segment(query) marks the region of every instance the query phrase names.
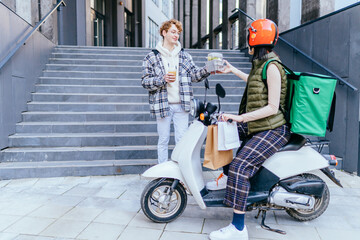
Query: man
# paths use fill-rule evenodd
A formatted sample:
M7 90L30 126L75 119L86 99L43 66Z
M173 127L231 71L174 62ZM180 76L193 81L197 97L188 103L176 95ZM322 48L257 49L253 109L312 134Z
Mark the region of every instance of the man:
M190 102L193 97L192 82L197 82L201 81L211 74L204 68L200 68L195 65L190 55L181 48L181 44L178 40L182 29L182 23L174 19L172 19L163 23L160 29L160 33L162 40L157 44L156 49L149 53L143 60L143 67L142 86L149 91L150 112L152 116L156 116L157 124L157 131L159 136L158 145L158 164L168 160L168 145L170 137L170 126L172 120L174 124L175 136L175 143L179 141L188 127L188 122L190 107Z

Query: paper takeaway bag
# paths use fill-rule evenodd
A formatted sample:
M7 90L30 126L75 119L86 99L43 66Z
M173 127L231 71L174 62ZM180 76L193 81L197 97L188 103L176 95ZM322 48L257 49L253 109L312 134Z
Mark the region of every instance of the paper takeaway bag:
M232 162L233 156L233 152L231 148L231 150L223 151L218 151L218 126L216 125L209 125L208 128L206 144L204 157L204 161L203 166L207 168L215 170L223 166L227 165Z
M240 147L240 143L237 125L234 121L232 123L226 122L218 122L218 149L219 151L223 151L232 149Z

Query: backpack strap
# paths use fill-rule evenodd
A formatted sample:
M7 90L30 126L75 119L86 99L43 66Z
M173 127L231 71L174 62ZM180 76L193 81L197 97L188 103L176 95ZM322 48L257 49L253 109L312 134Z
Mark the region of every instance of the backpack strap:
M329 132L332 132L333 128L335 114L336 100L336 93L334 92L333 98L331 106L329 115L327 125L327 130L329 130Z
M155 49L153 49L152 52L156 55L160 54L159 53L159 51Z
M269 59L265 64L262 71L262 80L266 88L267 89L268 89L267 80L267 69L270 63L272 62L276 62L278 63L284 68L287 75L291 75L295 77L297 77L295 73L289 68L281 62L277 60L273 59ZM292 99L290 99L289 102L288 111L282 108L281 104L279 104L279 109L283 114L287 123L290 123L290 110L292 106ZM293 96L293 94L290 95Z
M287 75L290 75L295 77L296 80L297 75L289 68L281 62L277 60L273 59L271 59L267 61L264 66L262 72L262 80L266 87L267 87L267 69L270 63L272 62L276 62L280 64L284 69Z

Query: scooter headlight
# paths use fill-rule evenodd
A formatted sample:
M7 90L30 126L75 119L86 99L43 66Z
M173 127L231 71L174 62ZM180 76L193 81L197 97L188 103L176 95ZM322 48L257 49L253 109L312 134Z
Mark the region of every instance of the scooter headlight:
M190 103L190 114L195 118L199 117L200 113L202 113L204 110L204 106L203 102L199 101L201 100L196 99L192 99Z

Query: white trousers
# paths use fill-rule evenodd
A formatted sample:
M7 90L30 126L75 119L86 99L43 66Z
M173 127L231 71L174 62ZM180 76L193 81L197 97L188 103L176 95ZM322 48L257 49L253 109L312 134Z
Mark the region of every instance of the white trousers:
M158 163L164 162L168 160L168 145L170 138L170 131L171 119L174 124L175 140L175 144L179 141L187 129L188 125L189 113L185 112L181 107L181 104L169 104L170 110L170 115L164 118L157 118L157 130L159 137L157 149L158 151Z

